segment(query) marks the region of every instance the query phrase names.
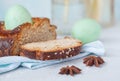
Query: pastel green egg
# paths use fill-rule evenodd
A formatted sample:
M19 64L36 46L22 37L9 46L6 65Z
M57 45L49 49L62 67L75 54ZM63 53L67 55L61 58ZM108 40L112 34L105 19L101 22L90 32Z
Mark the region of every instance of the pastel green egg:
M26 10L23 6L19 5L14 5L16 6L11 7L6 14L5 19L5 25L6 29L10 30L13 29L18 26L22 24L27 22L32 23L32 18L30 14L27 10L27 8Z
M82 41L84 45L85 44L96 40L98 40L99 36L100 36L101 28L100 24L96 21L92 19L86 18L88 19L83 19L75 23L74 27L72 29L72 36Z

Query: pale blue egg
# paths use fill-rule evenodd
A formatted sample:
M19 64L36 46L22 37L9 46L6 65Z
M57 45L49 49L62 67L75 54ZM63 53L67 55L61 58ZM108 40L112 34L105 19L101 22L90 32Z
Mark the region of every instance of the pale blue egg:
M5 25L6 29L10 30L15 28L20 25L27 22L32 23L32 18L30 14L27 10L27 8L26 10L23 6L19 5L14 5L16 6L11 7L6 14L5 19Z
M75 23L75 24L72 30L72 36L82 41L84 45L85 44L93 41L99 40L98 39L100 35L101 29L101 25L96 21L92 19L86 18L88 19L83 19Z

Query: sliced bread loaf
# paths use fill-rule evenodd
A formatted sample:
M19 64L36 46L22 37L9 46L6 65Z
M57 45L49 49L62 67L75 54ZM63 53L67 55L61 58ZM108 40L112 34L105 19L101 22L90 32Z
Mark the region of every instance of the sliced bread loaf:
M58 59L62 59L74 56L80 53L80 48L82 45L82 43L78 40L71 38L63 38L65 39L49 40L51 41L39 42L29 43L21 46L21 50L20 55L23 56L33 59L44 60L49 60Z
M25 23L19 26L12 30L5 30L4 24L3 21L0 25L0 37L2 38L6 37L6 38L8 37L13 38L13 46L12 44L10 55L19 55L20 51L19 50L21 45L28 43L34 42L51 40L56 39L56 33L55 29L56 31L56 26L50 24L50 20L47 18L32 18L33 22L32 24L30 23Z

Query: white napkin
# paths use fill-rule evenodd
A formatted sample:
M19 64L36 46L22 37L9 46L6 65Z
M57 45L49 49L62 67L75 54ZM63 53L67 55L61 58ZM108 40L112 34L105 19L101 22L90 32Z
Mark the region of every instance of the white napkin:
M98 55L99 56L104 55L105 50L103 45L102 42L98 41L96 41L83 45L81 50L80 54L77 55L70 58L59 60L55 60L43 61L30 59L25 57L15 56L0 57L0 74L3 73L5 73L11 71L20 67L25 67L29 69L35 69L51 65L67 61L77 59L79 59L85 56L92 54Z

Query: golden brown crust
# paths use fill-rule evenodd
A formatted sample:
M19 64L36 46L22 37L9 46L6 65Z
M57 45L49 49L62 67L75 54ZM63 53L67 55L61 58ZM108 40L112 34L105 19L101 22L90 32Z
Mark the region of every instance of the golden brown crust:
M17 28L13 30L4 30L0 29L0 36L2 36L9 37L14 35L18 33L19 31L19 29Z
M38 22L42 23L44 21L48 21L50 24L50 20L48 18L44 18L34 17L33 19L32 17L33 23Z

